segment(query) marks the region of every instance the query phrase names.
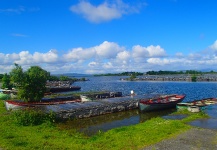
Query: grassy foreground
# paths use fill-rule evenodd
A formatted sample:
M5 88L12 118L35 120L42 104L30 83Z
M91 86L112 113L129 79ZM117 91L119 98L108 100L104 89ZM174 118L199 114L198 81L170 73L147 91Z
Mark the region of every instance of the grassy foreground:
M130 126L113 129L103 133L101 132L94 136L88 137L76 131L71 129L65 130L60 129L57 124L53 124L49 122L46 122L40 125L34 126L23 126L15 124L14 121L7 112L4 107L3 101L0 101L0 148L11 150L10 149L16 150L19 149L25 150L26 149L50 149L54 150L59 149L72 149L79 150L83 149L92 150L108 150L139 149L158 142L164 139L173 137L178 134L191 128L192 127L184 123L196 119L206 117L206 115L202 113L190 113L189 117L182 120L166 120L158 117L139 124Z

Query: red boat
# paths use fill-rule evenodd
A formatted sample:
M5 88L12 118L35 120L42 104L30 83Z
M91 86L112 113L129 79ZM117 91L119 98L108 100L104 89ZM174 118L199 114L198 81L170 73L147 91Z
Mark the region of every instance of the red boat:
M176 104L182 102L184 100L185 96L186 95L180 95L175 94L171 95L167 95L159 96L153 98L147 99L143 99L139 101L139 107L140 111L150 111L166 109L176 107Z

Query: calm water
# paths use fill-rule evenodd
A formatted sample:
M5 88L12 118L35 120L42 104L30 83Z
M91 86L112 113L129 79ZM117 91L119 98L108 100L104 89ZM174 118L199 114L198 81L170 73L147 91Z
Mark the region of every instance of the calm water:
M143 81L124 81L118 80L123 77L86 77L91 81L79 82L74 83L74 85L81 86L81 91L100 91L104 90L111 91L119 91L126 95L131 93L129 92L132 90L139 95L144 94L158 93L161 94L171 94L175 93L180 94L186 94L186 97L184 101L190 101L196 99L200 99L210 97L217 97L217 82L182 82L150 81L151 82Z
M186 96L184 102L205 98L212 97L217 97L217 82L176 82L154 81L122 81L119 79L124 77L106 77L87 77L90 81L81 82L77 82L72 85L78 86L82 86L80 91L84 92L89 91L119 91L123 93L123 95L129 95L131 90L134 90L135 93L139 95L146 94L171 94L175 93L180 94L185 94ZM68 122L61 125L63 127L74 128L86 134L91 135L98 132L99 130L104 131L114 128L118 127L131 125L140 123L145 121L153 117L160 116L165 116L175 111L175 108L170 110L163 111L157 112L145 113L141 113L137 110L128 111L126 112L122 112L106 115L88 118L81 119Z

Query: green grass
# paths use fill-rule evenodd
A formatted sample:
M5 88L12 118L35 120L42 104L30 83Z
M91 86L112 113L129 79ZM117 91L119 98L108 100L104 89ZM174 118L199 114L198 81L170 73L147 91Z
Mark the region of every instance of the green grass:
M189 113L187 118L182 120L166 120L159 117L146 121L146 122L135 125L113 129L106 132L99 132L98 134L91 137L88 137L72 129L63 129L58 127L58 124L53 124L46 122L40 125L34 126L23 126L16 124L8 112L7 114L2 101L0 101L0 147L4 149L13 150L20 149L24 150L37 149L50 149L54 150L58 149L65 150L63 149L96 150L123 150L140 149L147 146L158 142L164 139L170 138L175 136L182 132L187 130L191 128L191 126L186 124L186 122L193 120L196 118L206 116L202 113Z
M201 118L209 118L209 116L205 113L202 111L201 111L198 113L194 113L190 112L186 109L182 109L184 110L180 110L172 114L174 115L183 114L183 115L187 115L189 116L183 119L182 120L183 123L185 123Z

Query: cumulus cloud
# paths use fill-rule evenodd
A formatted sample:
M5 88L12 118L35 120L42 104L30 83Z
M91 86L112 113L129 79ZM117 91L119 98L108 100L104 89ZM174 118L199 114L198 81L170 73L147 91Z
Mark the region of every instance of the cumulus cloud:
M73 48L63 54L59 54L58 50L52 49L47 52L43 53L39 52L30 53L29 51L22 51L18 53L6 54L0 52L0 73L10 72L14 65L14 63L21 65L24 69L28 69L28 67L35 65L40 66L44 69L52 73L67 73L71 72L76 73L106 73L130 71L135 71L144 72L152 70L177 70L198 69L202 69L211 68L216 71L217 67L217 56L213 53L203 53L197 52L184 55L183 53L178 52L173 55L167 55L165 50L159 45L155 46L151 45L146 47L139 45L132 46L132 48L128 49L114 42L105 41L100 44L92 47L86 48L79 47L77 48ZM214 51L216 42L211 46L207 46L211 49L206 50Z
M126 14L138 12L142 5L143 4L139 4L136 6L132 6L123 2L121 1L123 0L112 1L114 2L110 3L107 1L104 2L104 3L97 5L99 6L94 5L87 1L82 0L76 5L71 6L70 9L73 12L83 16L86 19L91 22L95 23L99 23L112 20L115 19L121 18L124 14Z
M33 57L33 61L36 63L45 62L45 63L49 63L56 62L58 59L58 55L57 50L51 49L53 50L51 50L47 53L43 53L35 52L32 57Z
M150 58L146 61L149 63L159 65L165 65L170 63L170 60L166 59L154 58Z
M210 47L212 50L217 51L217 39Z
M67 53L63 55L63 59L66 61L73 61L75 62L79 60L83 60L85 61L92 58L107 59L115 58L117 54L118 53L125 50L125 48L124 47L120 47L117 43L105 41L103 43L97 46L92 47L88 48L84 48L78 47L80 48L75 48L71 50Z
M137 46L133 46L132 51L133 49L132 54L133 58L138 62L143 60L143 62L146 58L155 57L153 58L160 57L165 57L166 55L166 54L165 50L158 45L156 46L151 45L147 47L143 47L139 45L135 45Z
M90 48L91 49L84 49L80 47L79 48L75 48L71 50L67 53L63 55L63 59L66 61L70 61L75 62L79 60L85 60L90 59L90 58L95 56L95 52L94 50Z
M98 46L94 47L94 50L95 48L97 54L99 57L108 58L108 59L116 57L117 53L118 53L125 50L125 48L123 47L121 47L117 44L113 42L110 42L106 41L104 42Z
M130 59L131 58L130 53L131 52L125 51L121 51L123 52L119 52L116 57L117 60L120 60L125 61Z

